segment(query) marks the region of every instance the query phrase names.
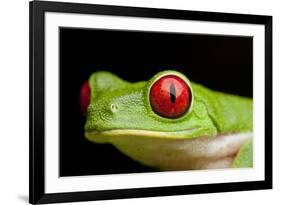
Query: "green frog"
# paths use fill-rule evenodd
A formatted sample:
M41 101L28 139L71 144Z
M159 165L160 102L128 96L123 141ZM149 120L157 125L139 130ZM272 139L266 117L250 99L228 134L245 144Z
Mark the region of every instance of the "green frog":
M86 117L85 136L89 141L96 143L110 143L126 155L142 164L162 170L184 170L230 168L253 167L252 137L253 123L253 104L252 99L212 90L189 80L184 74L173 70L167 70L156 74L150 80L132 83L124 80L109 72L99 71L92 74L87 82L82 85L80 97L81 110Z

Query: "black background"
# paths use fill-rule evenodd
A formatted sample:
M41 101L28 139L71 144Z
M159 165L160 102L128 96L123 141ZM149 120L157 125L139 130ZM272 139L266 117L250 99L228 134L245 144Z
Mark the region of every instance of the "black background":
M100 70L109 71L124 79L132 82L150 79L153 75L162 70L173 69L182 72L191 80L202 84L213 89L244 96L252 97L253 71L252 37L247 37L208 35L201 35L149 32L140 32L108 30L64 28L60 28L60 97L60 126L60 176L67 176L126 173L158 171L151 168L143 166L120 153L117 149L108 144L104 145L96 144L87 141L84 136L84 130L85 118L80 114L79 99L80 85L94 72Z

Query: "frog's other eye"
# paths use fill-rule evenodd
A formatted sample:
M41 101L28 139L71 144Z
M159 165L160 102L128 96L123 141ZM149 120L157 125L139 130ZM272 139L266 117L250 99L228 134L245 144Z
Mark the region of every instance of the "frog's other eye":
M83 115L85 115L90 102L90 87L88 81L85 81L82 85L80 91L80 109Z
M159 115L163 117L170 118L177 118L185 114L188 110L191 104L191 89L185 81L179 77L175 75L166 75L157 80L152 86L150 90L150 103L154 112Z

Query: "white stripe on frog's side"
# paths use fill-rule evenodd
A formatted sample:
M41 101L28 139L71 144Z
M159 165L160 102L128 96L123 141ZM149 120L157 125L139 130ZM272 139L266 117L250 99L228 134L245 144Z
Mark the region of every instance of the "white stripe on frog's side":
M109 130L111 131L85 133L87 138L92 141L97 142L102 138L107 142L116 146L119 150L133 159L149 166L156 167L162 170L178 170L201 169L223 168L227 168L231 166L233 160L240 148L246 141L252 137L252 133L250 132L221 135L214 137L200 137L188 139L183 139L155 138L151 136L149 137L148 131L138 130Z

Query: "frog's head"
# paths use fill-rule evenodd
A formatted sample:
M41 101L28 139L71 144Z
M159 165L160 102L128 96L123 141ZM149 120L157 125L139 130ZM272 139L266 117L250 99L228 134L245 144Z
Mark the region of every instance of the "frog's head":
M196 90L192 88L192 84L187 77L180 73L175 71L165 71L157 74L148 81L144 82L131 83L123 80L108 72L97 72L91 75L88 82L83 85L80 98L82 111L84 112L87 120L85 127L85 134L88 139L95 142L110 142L114 139L124 136L174 139L185 138L192 138L204 136L214 136L216 133L216 129L208 114L207 108L204 103L197 99Z

